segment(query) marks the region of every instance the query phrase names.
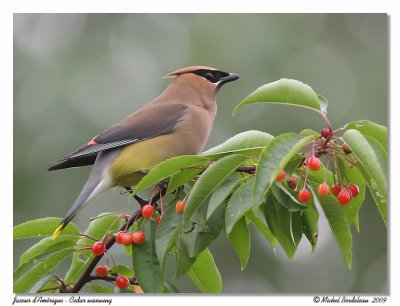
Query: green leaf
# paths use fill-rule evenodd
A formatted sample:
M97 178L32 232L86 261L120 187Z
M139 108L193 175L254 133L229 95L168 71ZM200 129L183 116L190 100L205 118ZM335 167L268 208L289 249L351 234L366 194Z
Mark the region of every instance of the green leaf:
M200 156L204 157L208 159L220 158L227 155L235 154L239 154L249 156L258 156L262 150L273 138L273 136L267 133L259 131L253 130L240 133L228 139L227 141L200 154Z
M18 225L14 227L13 232L13 239L18 239L35 237L42 236L52 236L55 229L59 226L62 219L54 217L47 217L49 218L44 218L32 220L26 222ZM79 228L74 224L71 221L63 230L60 235L78 235L80 232Z
M207 167L208 162L201 162L189 168L184 168L181 172L173 174L170 178L168 184L167 190L167 194L171 193L179 187L191 181L200 173L204 171Z
M222 281L220 273L216 265L213 257L211 253L208 249L205 249L197 258L192 267L188 272L189 276L201 292L208 293L220 293L222 289Z
M229 156L224 157L213 163L204 172L196 183L191 191L186 203L185 209L183 215L183 225L185 225L198 207L200 207L203 202L227 179L231 176L231 175L248 157L242 155L238 155L234 154Z
M155 238L157 227L157 223L153 220L149 219L144 224L143 231L146 238L145 242L141 245L136 245L132 247L133 266L137 280L145 293L164 293L164 274L159 263L155 245Z
M304 107L310 109L317 111L326 111L326 104L322 96L318 96L310 86L299 81L291 79L279 79L281 80L266 84L258 88L254 91L236 106L232 114L234 114L241 108L247 105L257 103L271 103L286 104ZM322 105L319 103L321 98Z
M319 213L315 206L313 199L313 197L311 197L307 204L308 208L302 211L301 214L301 219L303 227L303 232L309 241L312 248L312 251L314 251L317 244L318 239L319 227L318 228Z
M207 216L207 221L209 218L215 211L219 206L224 204L226 199L230 196L234 189L237 187L240 180L238 176L239 175L233 174L230 178L226 180L215 190L210 199L208 207Z
M236 189L229 201L225 213L225 223L226 231L229 235L233 229L235 225L244 215L248 210L252 208L252 197L251 193L253 186L253 180L249 180Z
M260 158L256 171L256 175L253 190L253 202L256 208L263 203L264 199L280 170L284 168L289 161L307 144L314 140L316 136L308 136L303 138L299 135L294 133L286 133L274 138L262 152Z
M73 250L73 248L67 248L65 249L59 250L46 253L34 258L28 262L25 263L19 267L14 271L14 280L13 293L25 293L38 282L44 277L54 270L62 261L68 257Z
M157 230L155 239L155 243L157 255L161 266L163 267L165 263L165 259L168 252L174 243L177 235L181 227L181 215L177 214L175 209L175 205L171 203L165 211Z
M247 265L250 254L250 236L248 228L245 217L242 217L239 221L235 223L234 227L228 235L229 240L233 247L240 260L241 266L241 270L243 271Z
M182 229L183 234L180 237L183 246L186 250L188 256L193 257L197 257L213 240L217 238L219 234L222 229L224 221L224 217L225 207L221 205L218 209L217 208L207 221L206 218L208 201L206 201L196 211L192 216L190 220Z
M99 293L108 293L110 294L114 292L114 290L108 287L103 286L99 285L89 284L87 285L94 291L92 292Z
M20 257L19 264L20 265L24 264L41 255L48 252L61 250L74 247L76 242L80 237L66 236L60 236L56 238L58 239L53 240L49 237L44 238L24 252Z
M189 257L188 253L183 245L181 237L182 237L183 233L179 233L175 241L175 246L176 252L175 250L176 262L176 277L177 277L181 276L189 271L193 264L196 258Z
M166 281L165 281L164 285L165 289L165 293L181 293L177 287L170 283Z
M196 167L200 164L206 160L200 156L188 155L184 155L182 156L176 156L162 162L153 168L136 186L132 194L132 196L137 194L141 191L169 177L182 171L187 168Z
M311 182L311 186L313 189L315 194L329 224L333 234L337 242L344 257L346 265L349 269L351 268L352 256L351 247L352 249L352 238L350 230L350 224L347 218L346 212L341 205L339 205L336 198L330 194L328 196L322 197L318 195L317 190L319 183L315 182Z
M119 276L120 275L125 276L129 278L131 278L135 275L134 274L131 267L128 268L127 266L123 265L116 265L111 268L111 272L110 273L115 276ZM132 249L132 246L131 247Z
M275 248L277 241L276 237L273 234L266 223L255 213L253 209L251 209L246 213L246 217L254 223L254 224L258 229L270 243L273 248Z
M84 234L100 241L109 230L111 234L112 233L116 232L120 225L121 219L117 215L109 213L103 213L98 216L92 221L90 223ZM90 250L85 250L74 253L71 265L65 277L65 281L69 283L73 283L77 281L80 276L85 270L93 259L94 257ZM88 238L83 237L78 240L77 245L76 243L77 248L83 248L94 243L94 241Z
M295 211L300 211L305 209L308 208L308 205L301 204L295 197L295 196L290 193L281 183L277 183L272 185L271 190L274 196L278 201L278 203L282 205L290 211L292 212Z
M287 255L289 259L292 259L296 251L297 247L302 235L302 227L300 215L300 212L290 212L284 207L280 204L276 202L278 201L271 195L269 195L266 204L264 208L266 220L269 227L272 231L274 235L278 240L283 249Z
M354 129L358 131L365 136L367 136L375 139L381 145L385 152L387 152L387 129L386 127L367 120L357 120L346 124L344 128L348 130L349 129Z
M387 223L387 209L386 205L387 201L387 180L386 176L387 168L387 159L386 154L380 145L371 138L363 135L358 131L354 129L350 129L344 133L343 138L349 145L353 153L360 162L358 166L366 181L370 189L376 204L385 224Z

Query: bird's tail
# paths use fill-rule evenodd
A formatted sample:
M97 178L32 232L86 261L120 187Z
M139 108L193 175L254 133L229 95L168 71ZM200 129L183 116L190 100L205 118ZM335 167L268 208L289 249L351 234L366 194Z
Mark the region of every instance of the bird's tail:
M80 210L96 196L100 193L112 187L113 186L112 179L108 173L107 169L112 160L115 156L117 152L102 152L98 154L98 155L89 177L81 193L78 197L75 202L64 217L52 235L52 239L54 240Z

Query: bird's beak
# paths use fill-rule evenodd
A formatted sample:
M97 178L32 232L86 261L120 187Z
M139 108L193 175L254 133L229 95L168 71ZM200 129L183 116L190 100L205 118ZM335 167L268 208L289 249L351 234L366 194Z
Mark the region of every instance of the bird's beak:
M218 83L218 87L219 87L226 83L237 80L238 78L239 80L239 75L235 73L230 73L225 77L221 78L219 82Z

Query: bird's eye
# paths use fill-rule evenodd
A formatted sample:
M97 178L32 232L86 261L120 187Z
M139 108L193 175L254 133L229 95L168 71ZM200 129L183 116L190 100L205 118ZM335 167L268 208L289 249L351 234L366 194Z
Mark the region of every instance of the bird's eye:
M214 77L212 73L209 72L206 74L205 75L204 77L209 81L212 81Z

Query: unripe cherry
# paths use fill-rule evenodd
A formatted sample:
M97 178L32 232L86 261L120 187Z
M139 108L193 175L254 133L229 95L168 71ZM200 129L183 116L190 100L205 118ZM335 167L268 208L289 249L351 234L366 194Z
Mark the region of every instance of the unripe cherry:
M338 183L337 183L333 185L332 184L331 191L334 196L338 196L342 189L341 185Z
M122 243L121 239L124 234L126 234L126 232L124 231L120 231L115 235L115 239L116 243L121 244L122 244Z
M332 133L330 129L326 128L325 128L321 130L321 136L325 137L323 138L327 138L333 135L332 134Z
M289 188L294 189L296 188L297 184L297 179L294 177L289 177L287 180L287 181Z
M310 170L316 171L320 169L321 163L319 159L317 157L313 156L309 158L307 162L307 165Z
M143 232L139 231L140 232L136 232L132 234L132 243L137 245L141 245L143 244L145 240L145 236Z
M328 195L330 191L330 188L328 184L324 182L325 183L321 183L318 187L317 191L320 196L324 196L324 197Z
M132 244L132 234L130 233L125 233L122 237L121 239L121 243L126 246L128 246Z
M110 270L109 269L107 266L103 265L102 266L98 266L95 271L97 276L99 276L104 277L108 275Z
M353 197L354 197L358 196L359 192L359 188L358 185L354 184L353 185L352 183L348 185L348 189L349 189Z
M119 288L121 289L125 289L129 287L130 282L128 278L124 276L118 276L115 281L115 285Z
M177 200L176 207L176 212L179 214L183 214L185 207L185 200L179 200L178 202Z
M141 210L141 215L142 213L143 218L147 219L152 217L154 215L154 211L155 211L153 206L149 204L145 205L144 205Z
M309 201L311 195L309 190L305 189L301 189L303 190L300 190L298 194L298 198L300 202L305 203Z
M347 189L343 189L339 194L337 198L339 203L339 204L343 205L343 206L348 204L350 201L352 197L351 191Z
M91 248L92 253L96 256L98 256L102 255L106 251L106 247L104 243L100 241L96 241L92 246L92 250Z
M286 174L287 173L283 170L280 170L280 171L277 176L275 180L276 182L280 182L281 181L285 178Z

